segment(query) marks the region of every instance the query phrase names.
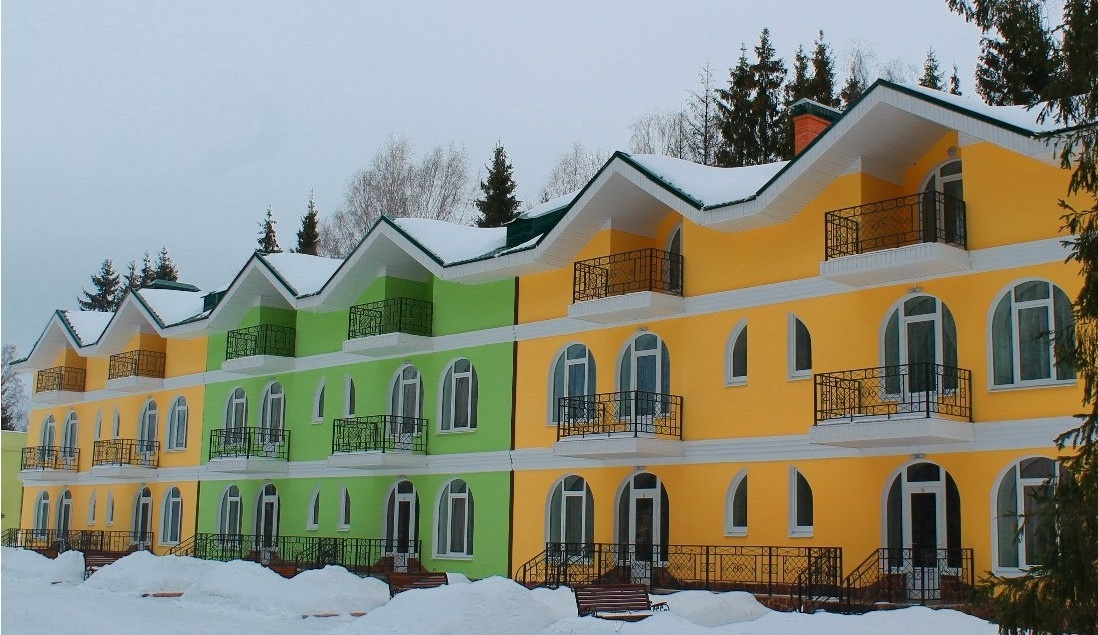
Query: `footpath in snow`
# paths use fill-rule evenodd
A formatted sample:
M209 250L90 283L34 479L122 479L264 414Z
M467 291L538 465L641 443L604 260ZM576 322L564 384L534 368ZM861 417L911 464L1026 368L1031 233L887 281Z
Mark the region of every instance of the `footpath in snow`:
M671 609L633 624L577 616L573 594L569 589L528 589L508 579L495 577L473 582L459 575L450 575L450 584L433 589L411 590L390 599L387 584L372 578L361 578L338 566L304 572L288 580L255 563L238 561L225 563L137 552L103 568L82 582L83 556L70 551L53 560L26 550L4 548L0 554L0 629L5 635L109 633L113 635L183 634L236 635L255 632L277 635L328 633L335 635L592 635L606 633L700 635L854 635L886 633L890 635L996 635L995 625L959 612L913 608L854 616L770 612L747 593L686 591L660 597Z

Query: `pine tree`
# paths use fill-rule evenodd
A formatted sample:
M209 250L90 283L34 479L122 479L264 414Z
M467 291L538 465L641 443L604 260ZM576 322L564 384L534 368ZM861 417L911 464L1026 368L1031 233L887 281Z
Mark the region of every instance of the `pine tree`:
M1058 71L1059 59L1053 52L1054 46L1052 35L1043 27L1041 6L1037 0L1003 0L996 4L994 14L996 37L990 35L991 27L984 30L976 73L976 91L987 104L994 105L1030 105L1040 101L1042 93Z
M753 85L753 79L745 45L741 44L741 54L736 66L730 70L729 85L727 89L717 89L719 118L719 127L722 143L717 153L717 165L723 167L737 167L747 165L750 158L758 154L758 146L751 120L751 108Z
M923 74L919 81L919 85L935 90L942 90L943 86L943 76L940 69L940 64L935 54L933 47L928 49L923 69Z
M273 218L272 207L269 205L266 213L265 220L259 223L260 228L258 241L259 251L265 254L278 253L282 251L278 243L275 227L276 222Z
M875 56L871 48L866 43L855 42L852 49L848 53L850 60L847 70L847 77L843 87L839 94L844 109L850 106L868 87L870 73L869 69Z
M141 278L137 271L136 262L131 260L128 265L128 271L122 282L124 290L135 290L141 288Z
M812 59L812 77L808 84L807 97L827 106L836 107L840 104L835 94L834 83L835 78L834 65L829 46L824 39L824 34L821 29L815 44Z
M949 79L949 93L955 95L960 96L963 94L960 88L960 82L957 65L953 63L953 71Z
M502 226L517 217L519 203L514 195L516 184L512 175L513 169L508 160L502 144L498 143L494 150L491 163L486 166L488 173L486 179L479 184L484 197L475 200L475 204L482 215L477 221L477 227L485 228Z
M146 251L143 256L140 278L140 282L137 288L147 288L155 279L155 271L148 251Z
M808 70L809 61L802 45L798 45L794 55L794 60L792 70L793 76L786 84L784 88L786 106L803 98L808 97L812 94L811 84L813 79Z
M318 255L319 240L318 221L319 215L314 196L311 192L306 213L301 219L301 227L297 233L297 245L296 252L311 255Z
M81 309L87 311L100 311L107 312L115 310L123 292L120 279L114 268L111 259L105 259L101 264L99 272L91 278L93 289L92 293L82 288L83 298L78 298L78 303Z
M158 255L153 275L154 280L178 281L179 277L177 268L168 254L166 247L162 247Z
M751 67L751 73L755 90L751 105L751 116L757 142L757 152L751 159L750 164L760 164L772 162L786 157L786 149L790 132L787 126L782 125L783 113L781 92L787 73L783 60L777 56L771 43L769 30L764 28L760 35L760 43L755 47L756 61Z

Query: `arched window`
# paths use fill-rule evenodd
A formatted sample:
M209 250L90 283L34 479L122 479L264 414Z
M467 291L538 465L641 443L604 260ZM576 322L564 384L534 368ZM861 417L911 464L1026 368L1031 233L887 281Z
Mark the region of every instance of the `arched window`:
M672 233L668 242L667 251L671 254L668 264L668 292L681 294L683 289L682 240L682 226L678 225Z
M40 446L47 448L54 447L56 435L56 423L53 415L47 415L43 423L40 438Z
M59 498L56 522L56 530L58 534L62 536L67 535L71 528L72 512L72 493L68 490L64 490Z
M243 430L247 425L247 396L243 387L237 387L231 392L226 404L224 423L224 430Z
M399 370L393 378L389 410L390 416L422 419L422 398L423 390L421 376L415 365L407 364Z
M473 519L474 513L472 493L463 479L455 479L445 484L440 494L438 508L437 538L436 551L438 556L473 556Z
M151 492L148 487L143 487L135 498L132 528L132 542L141 545L148 545L151 541L152 517L152 497Z
M93 491L89 497L87 525L92 526L96 523L97 492Z
M150 445L156 441L158 437L158 409L155 401L149 399L143 408L139 417L138 428L138 441Z
M186 448L187 442L188 412L187 402L183 396L178 396L172 403L169 414L167 446L167 449L172 450L182 449Z
M639 562L667 562L670 538L670 512L669 497L663 483L656 475L646 472L640 472L631 476L623 486L618 499L617 522L618 542L631 545L630 559Z
M398 561L406 562L410 554L414 552L415 542L419 540L419 527L418 522L420 511L418 495L413 484L407 480L401 480L392 487L387 498L384 537L386 541L385 550L387 554L393 554Z
M351 514L352 508L351 497L348 489L344 486L342 489L341 504L339 518L339 524L338 528L342 530L346 530L350 528L351 524Z
M120 437L120 412L116 406L113 411L112 426L112 438L116 439Z
M78 442L78 421L76 411L70 411L67 415L62 431L61 456L65 469L75 469L76 453Z
M812 352L811 337L806 325L796 316L790 313L789 318L789 374L790 378L808 377L812 376Z
M271 483L266 483L257 498L255 520L255 547L268 557L277 546L280 522L280 499L275 485Z
M730 486L727 500L725 534L732 536L747 536L748 524L748 485L747 470L743 469L735 477Z
M1048 457L1034 457L1021 460L1012 465L1003 476L997 488L994 526L996 541L996 567L1003 569L1025 569L1041 562L1039 556L1042 545L1040 541L1044 538L1039 516L1033 514L1042 508L1039 495L1058 474L1058 464Z
M180 490L173 485L166 494L163 502L160 544L167 545L174 545L179 543L181 539L182 515L182 499Z
M325 389L326 383L323 377L318 384L314 397L313 422L321 422L324 417L325 395Z
M102 436L102 428L103 416L102 409L99 409L97 412L94 425L94 441L101 440Z
M1035 280L1020 283L1007 290L996 304L991 318L992 360L993 386L1022 386L1074 380L1075 372L1071 365L1057 360L1055 353L1056 338L1063 337L1070 341L1074 336L1074 321L1071 301L1063 290L1047 281Z
M441 430L446 431L475 430L477 426L478 394L478 383L476 370L468 359L459 359L452 363L447 369L443 379L441 394Z
M48 491L42 491L38 496L35 503L34 514L34 528L40 532L44 533L48 531L50 524L50 503Z
M261 443L280 443L282 438L281 433L284 425L285 397L283 389L279 382L272 382L265 390L261 399L260 426L259 434Z
M240 491L236 485L231 485L226 488L222 495L219 507L219 512L218 533L224 535L239 535L241 531L241 502Z
M908 465L897 471L890 482L885 503L885 539L892 558L911 558L911 564L917 567L938 567L943 553L949 568L962 566L961 519L961 499L956 483L947 471L934 463L919 461Z
M109 488L107 492L106 511L105 513L106 517L106 522L107 526L112 526L114 522L114 515L115 503L113 494Z
M789 533L793 536L811 536L814 529L814 514L813 493L810 485L807 480L799 470L791 467L789 523Z
M548 542L568 544L567 548L560 549L577 555L585 552L580 546L594 544L594 501L590 487L583 478L575 475L568 475L558 481L551 491L548 503L548 527L547 538Z
M320 520L320 487L318 486L314 489L307 512L306 529L310 530L314 530L318 529Z
M662 396L670 394L670 384L671 366L667 347L656 334L645 333L635 337L627 344L620 357L618 371L619 392L626 393L619 399L618 408L620 417L638 419L643 422L665 415L670 405Z
M570 344L556 356L552 368L549 410L552 423L559 423L561 414L561 398L594 395L596 388L596 368L594 359L590 351L584 344Z
M741 321L735 328L729 338L726 359L726 385L741 385L746 383L748 370L748 334L746 321Z
M962 164L961 160L953 160L939 166L928 176L923 189L923 203L919 219L922 242L943 242L952 244L965 245L965 231L963 193Z
M882 346L884 366L888 368L885 378L885 388L888 394L904 394L934 392L940 388L936 384L938 374L933 365L945 366L940 375L945 390L957 389L958 377L957 368L957 331L955 322L949 309L935 297L928 295L915 295L905 299L889 313L885 321Z
M345 397L344 410L347 417L353 417L356 413L356 390L354 380L349 376L345 376Z

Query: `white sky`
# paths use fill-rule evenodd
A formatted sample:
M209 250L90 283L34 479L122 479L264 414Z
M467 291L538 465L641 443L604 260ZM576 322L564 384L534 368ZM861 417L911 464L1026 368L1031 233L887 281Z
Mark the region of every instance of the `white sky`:
M514 166L520 198L534 197L556 159L576 141L608 151L627 148L629 122L654 110L679 107L707 59L723 83L743 41L752 46L765 25L789 67L798 42L809 48L821 27L843 68L843 54L856 39L872 46L880 62L898 57L920 69L928 46L934 47L945 71L957 62L966 94L970 95L980 32L946 10L945 0L732 2L725 0L554 2L154 2L5 0L0 8L0 60L2 64L2 137L0 338L27 353L54 308L75 308L76 295L107 256L122 270L128 261L166 245L186 281L208 289L227 282L255 248L257 224L271 203L284 248L292 244L311 189L324 215L340 206L346 181L395 133L410 137L420 151L451 141L467 150L472 166L482 170L501 139Z

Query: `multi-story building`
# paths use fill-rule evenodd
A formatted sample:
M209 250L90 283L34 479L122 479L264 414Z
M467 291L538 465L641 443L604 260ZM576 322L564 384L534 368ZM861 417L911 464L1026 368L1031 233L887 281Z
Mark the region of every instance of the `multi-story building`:
M25 529L124 529L159 551L313 564L338 561L361 570L419 565L477 576L511 574L530 582L632 578L670 585L788 588L817 578L895 584L934 598L986 569L1009 574L1033 563L1033 539L1018 524L1034 488L1055 471L1052 437L1070 427L1082 393L1072 370L1056 361L1053 341L1070 333L1079 276L1064 260L1058 205L1068 182L1031 111L986 106L937 92L880 82L842 114L809 102L797 105L797 157L791 162L721 170L664 157L615 154L582 190L532 209L506 228L479 229L417 219L380 220L345 261L293 254L254 255L226 288L204 294L178 285L131 293L116 315L58 311L21 368L39 372L28 449L23 455Z

